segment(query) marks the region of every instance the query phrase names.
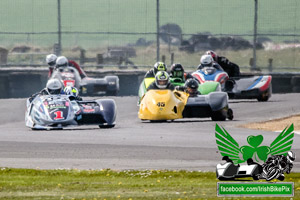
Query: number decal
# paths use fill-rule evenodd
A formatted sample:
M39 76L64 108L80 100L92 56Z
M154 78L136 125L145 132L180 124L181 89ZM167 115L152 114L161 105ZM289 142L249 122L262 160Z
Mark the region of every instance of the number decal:
M54 113L56 116L54 119L56 120L63 119L64 119L63 114L63 112L62 111L58 111Z
M157 105L159 107L165 107L165 102L158 102Z

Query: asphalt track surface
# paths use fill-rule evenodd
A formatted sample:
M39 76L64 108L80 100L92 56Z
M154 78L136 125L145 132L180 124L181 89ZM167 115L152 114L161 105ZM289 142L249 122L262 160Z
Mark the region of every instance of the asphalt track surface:
M34 131L24 126L25 99L0 99L0 167L30 168L53 169L62 168L95 169L109 168L118 170L123 169L179 169L215 171L215 165L221 161L221 156L218 152L214 132L216 123L209 118L176 120L173 122L159 123L141 122L137 116L138 108L136 104L138 97L110 97L116 100L118 114L116 127L111 129L100 129L96 126L90 126L78 127L65 130L39 131ZM264 138L262 145L269 146L279 133L244 129L237 126L250 122L263 121L287 116L300 113L300 94L276 94L267 102L258 102L254 100L230 100L230 106L234 112L234 121L217 122L227 130L240 145L247 145L246 139L250 135L262 134ZM294 134L293 150L299 158L295 163L293 171L300 171L300 135Z

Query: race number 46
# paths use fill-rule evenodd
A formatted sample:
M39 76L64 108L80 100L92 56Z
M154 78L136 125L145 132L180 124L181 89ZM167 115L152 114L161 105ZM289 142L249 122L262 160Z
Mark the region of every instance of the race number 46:
M64 119L63 114L63 112L61 111L57 111L54 113L56 117L54 118L55 120Z

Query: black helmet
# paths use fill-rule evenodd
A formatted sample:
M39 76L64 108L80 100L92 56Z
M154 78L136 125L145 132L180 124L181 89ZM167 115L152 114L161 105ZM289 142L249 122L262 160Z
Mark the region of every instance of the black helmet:
M170 72L172 77L175 78L184 78L184 69L182 65L178 63L175 63L177 64L173 64L171 67L171 71Z
M197 96L198 92L199 83L196 80L191 78L192 79L189 79L185 82L186 92L189 93L190 96Z
M167 65L166 67L165 63L161 62L156 62L154 65L154 71L155 75L158 71L167 71Z

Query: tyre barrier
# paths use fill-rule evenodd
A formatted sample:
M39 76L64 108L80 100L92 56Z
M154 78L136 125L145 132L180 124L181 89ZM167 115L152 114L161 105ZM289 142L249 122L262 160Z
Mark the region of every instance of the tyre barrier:
M25 69L20 70L0 70L0 98L24 98L28 97L44 88L46 84L47 80L47 69L38 71L39 70L33 70L29 71ZM108 75L117 75L119 78L120 89L118 95L119 96L123 96L138 95L138 91L140 83L143 79L144 75L147 71L111 71L107 72L99 71L87 71L87 75L91 77L102 77ZM272 87L273 93L288 93L295 92L300 93L300 74L276 74L272 74Z
M291 78L291 82L292 90L294 93L300 93L300 76L294 76Z

